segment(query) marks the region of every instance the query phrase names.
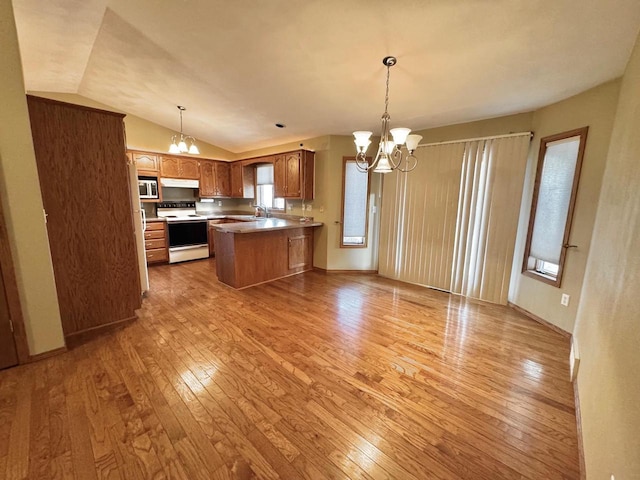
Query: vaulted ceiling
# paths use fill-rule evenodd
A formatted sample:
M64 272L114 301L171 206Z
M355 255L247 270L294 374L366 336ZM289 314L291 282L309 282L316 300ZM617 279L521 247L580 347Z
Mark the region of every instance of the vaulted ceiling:
M622 75L640 26L640 0L541 0L524 2L509 0L280 0L250 1L190 0L13 0L27 91L73 92L172 129L180 128L176 105L185 105L184 132L235 153L326 134L346 134L363 129L377 131L384 106L385 69L381 59L388 54L398 57L398 64L391 69L389 112L393 125L419 129L533 110ZM288 126L277 130L277 122Z

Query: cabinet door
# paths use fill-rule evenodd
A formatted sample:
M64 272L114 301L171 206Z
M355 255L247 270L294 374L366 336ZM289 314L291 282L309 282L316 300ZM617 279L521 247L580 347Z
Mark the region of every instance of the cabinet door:
M297 153L286 154L286 197L297 198L301 198L301 181L302 173L300 158L300 152L295 152Z
M162 156L160 163L160 169L162 177L173 178L180 178L180 160L175 157L170 157Z
M288 269L291 270L302 267L306 267L310 266L311 260L311 235L299 235L297 236L288 237Z
M243 173L243 165L239 162L235 162L230 165L231 196L231 197L236 198L244 198Z
M206 197L210 198L215 196L216 192L215 187L215 183L214 162L210 161L202 160L200 163L199 193L199 197Z
M184 158L180 158L180 178L187 179L199 179L199 175L198 160L194 159Z
M230 167L229 163L225 162L214 162L215 165L216 196L229 197L231 196Z
M141 306L141 293L137 250L133 224L129 171L125 163L125 145L123 116L59 102L52 102L28 95L29 115L43 205L47 214L47 229L61 319L65 336L135 317L135 310ZM87 199L91 199L90 215L87 214Z
M134 153L132 154L133 160L136 165L137 170L152 171L157 172L159 168L158 156L150 154L144 153Z
M284 155L276 155L274 161L274 196L278 198L286 197L287 188L286 183L286 159Z

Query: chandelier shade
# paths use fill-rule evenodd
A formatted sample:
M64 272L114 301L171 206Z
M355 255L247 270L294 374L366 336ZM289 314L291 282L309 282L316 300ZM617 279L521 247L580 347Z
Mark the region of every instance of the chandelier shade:
M370 139L373 133L369 131L357 131L353 132L356 149L356 165L359 170L365 172L373 169L373 173L389 173L396 170L404 173L414 170L418 164L414 153L423 136L417 135L411 135L411 129L402 127L390 128L390 117L388 113L390 68L397 63L396 57L388 56L383 59L383 63L387 68L385 102L385 109L381 118L382 122L382 130L377 155L372 162L367 161L366 152L371 143ZM402 150L402 146L406 146L407 156Z
M177 154L186 153L196 155L200 154L199 150L195 142L195 138L191 136L183 134L183 112L187 109L183 106L177 106L180 114L180 133L172 135L171 144L169 148L169 153ZM189 146L187 146L187 142L189 142Z

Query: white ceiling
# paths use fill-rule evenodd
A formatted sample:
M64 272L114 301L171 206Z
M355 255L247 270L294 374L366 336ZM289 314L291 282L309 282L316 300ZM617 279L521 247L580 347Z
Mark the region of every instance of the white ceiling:
M327 134L347 134L364 128L377 132L384 105L385 68L381 59L388 54L399 58L391 73L389 111L393 125L420 129L533 110L622 75L640 26L640 0L390 0L235 0L13 0L27 90L76 93L175 130L180 127L176 105L185 105L184 132L235 153ZM273 126L278 121L288 126L281 130Z

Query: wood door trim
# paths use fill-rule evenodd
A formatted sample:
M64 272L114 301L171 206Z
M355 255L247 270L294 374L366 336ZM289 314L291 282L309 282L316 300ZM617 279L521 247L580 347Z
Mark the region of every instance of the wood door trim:
M64 346L59 348L38 354L29 356L29 362L34 362L46 359L66 352L69 350Z
M13 335L19 364L29 363L30 359L29 349L19 293L15 273L13 260L2 206L0 202L0 264L2 273L9 312L13 326Z

